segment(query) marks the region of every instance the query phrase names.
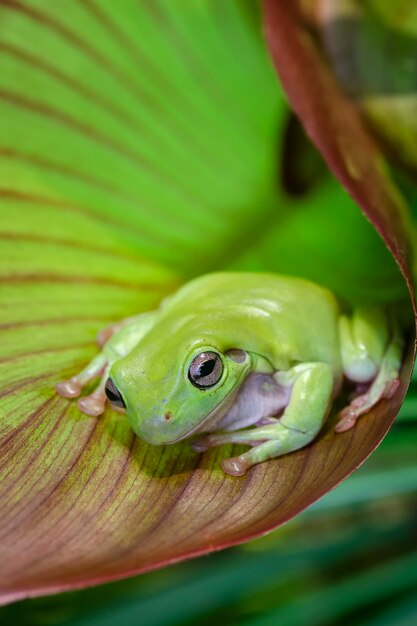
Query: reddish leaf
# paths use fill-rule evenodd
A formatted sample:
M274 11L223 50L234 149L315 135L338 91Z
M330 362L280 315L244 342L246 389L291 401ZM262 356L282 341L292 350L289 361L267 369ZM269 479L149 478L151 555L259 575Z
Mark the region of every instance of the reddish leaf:
M400 267L408 286L414 304L413 287L410 271L410 256L411 244L409 240L408 216L400 196L389 176L383 154L362 119L358 109L346 96L334 77L316 37L303 17L301 2L290 0L264 0L266 38L279 75L293 108L301 120L307 132L326 160L329 166L356 201L381 235Z

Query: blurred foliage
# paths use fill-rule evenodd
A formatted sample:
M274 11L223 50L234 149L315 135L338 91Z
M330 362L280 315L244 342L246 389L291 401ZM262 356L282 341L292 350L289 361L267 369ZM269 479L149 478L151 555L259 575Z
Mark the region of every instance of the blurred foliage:
M413 0L338 0L328 0L321 3L323 21L319 29L323 45L335 75L345 91L360 107L368 123L378 135L395 160L415 174L417 165L416 142L417 137L416 94L417 69L416 65L417 47L417 9Z

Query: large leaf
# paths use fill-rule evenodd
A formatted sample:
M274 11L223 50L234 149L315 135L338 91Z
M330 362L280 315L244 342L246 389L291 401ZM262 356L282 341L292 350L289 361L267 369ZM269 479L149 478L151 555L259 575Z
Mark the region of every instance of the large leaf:
M52 598L36 598L0 609L0 622L7 624L17 623L21 626L38 626L57 622L62 626L106 626L118 623L128 626L144 623L148 626L172 626L186 623L207 625L227 622L231 626L253 621L270 619L272 624L280 623L287 610L292 617L291 624L305 624L315 620L322 626L335 623L352 624L369 612L373 617L389 615L396 601L401 607L405 595L415 587L416 538L415 533L417 485L417 430L415 423L396 427L379 449L363 467L345 482L283 528L253 542L206 558L182 563L175 566L102 587L63 594ZM317 606L310 619L305 612ZM415 623L411 616L407 624ZM391 619L386 624L398 623Z
M185 444L162 448L147 446L132 434L126 419L108 411L100 420L81 415L75 405L54 395L54 382L76 372L95 353L94 334L111 320L155 307L162 297L191 275L228 266L292 272L320 280L345 298L392 303L404 300L403 280L382 242L340 188L326 175L297 199L289 197L284 184L278 184L283 155L278 149L287 130L287 111L263 45L256 8L251 1L188 2L180 8L170 0L144 1L3 0L0 7L1 304L1 483L2 601L92 584L141 571L249 539L282 523L334 486L362 462L384 435L404 396L411 356L404 367L402 388L390 402L383 402L347 434L335 435L331 422L314 445L284 458L257 466L243 479L223 475L219 460L230 453L230 446L198 455ZM405 226L398 202L380 203L371 215L395 254L402 249L401 268L407 273Z

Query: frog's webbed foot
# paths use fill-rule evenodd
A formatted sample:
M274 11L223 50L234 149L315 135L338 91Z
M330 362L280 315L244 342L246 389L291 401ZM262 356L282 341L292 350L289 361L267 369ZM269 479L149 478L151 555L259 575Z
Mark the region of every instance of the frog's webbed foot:
M77 403L79 410L85 414L96 417L104 413L107 399L105 392L105 387L108 377L110 367L108 364L104 369L100 382L96 389L90 395L80 398Z
M339 415L339 420L335 427L335 431L339 433L345 432L355 426L356 422L360 416L365 414L371 410L377 403L383 399L391 399L395 394L400 384L400 379L397 377L384 381L377 378L371 386L368 392L360 395L354 398L349 405L342 410Z
M240 457L233 457L226 459L222 460L221 466L224 472L229 475L234 476L243 476L247 471L250 468L251 464L248 459L245 458L245 455L241 455Z
M384 355L378 374L371 384L367 392L361 394L352 400L348 406L343 409L339 415L339 420L335 427L335 431L339 433L345 432L355 426L356 422L360 416L365 414L370 411L373 407L383 399L389 399L393 397L397 391L400 384L399 373L401 363L402 349L402 341L396 334L388 347Z
M108 376L109 366L103 353L100 353L78 375L74 376L68 380L56 384L55 388L57 393L64 398L76 398L80 396L83 388L91 381L100 376L101 380L95 391L89 395L79 399L77 404L80 410L87 415L98 416L102 414L105 408L106 396L104 390L106 381Z
M70 399L80 397L82 389L82 385L79 380L77 376L76 376L56 384L55 387L56 392L62 397Z

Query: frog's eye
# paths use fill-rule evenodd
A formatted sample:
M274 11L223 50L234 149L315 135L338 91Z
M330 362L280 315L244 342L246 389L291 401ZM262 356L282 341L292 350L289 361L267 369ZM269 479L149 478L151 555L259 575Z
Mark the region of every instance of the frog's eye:
M126 408L124 401L119 391L114 383L111 378L108 378L105 387L105 393L108 399L113 406L120 408Z
M217 353L210 351L200 353L194 358L189 367L188 376L193 385L199 388L209 388L216 384L221 378L223 370L223 366L221 358Z

